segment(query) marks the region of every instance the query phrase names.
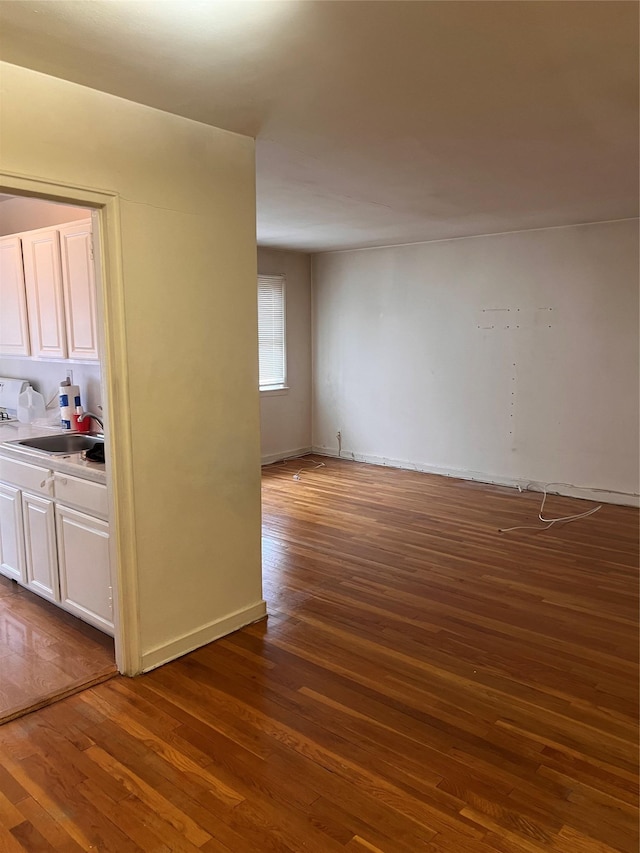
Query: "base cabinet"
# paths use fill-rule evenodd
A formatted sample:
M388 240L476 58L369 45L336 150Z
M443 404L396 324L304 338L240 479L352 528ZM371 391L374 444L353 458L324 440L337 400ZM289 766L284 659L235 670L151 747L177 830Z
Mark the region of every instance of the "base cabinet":
M62 605L71 612L101 629L111 632L113 627L112 591L109 557L109 527L107 523L63 505L56 505L56 513L60 598Z
M110 635L114 634L107 489L106 485L6 457L0 453L0 573L18 582L29 589Z
M22 500L26 565L26 586L50 601L59 602L60 598L58 579L58 566L55 527L54 505L53 501L33 495L23 493Z
M21 583L26 584L25 558L24 551L24 537L22 517L21 495L20 490L14 487L0 483L0 573Z

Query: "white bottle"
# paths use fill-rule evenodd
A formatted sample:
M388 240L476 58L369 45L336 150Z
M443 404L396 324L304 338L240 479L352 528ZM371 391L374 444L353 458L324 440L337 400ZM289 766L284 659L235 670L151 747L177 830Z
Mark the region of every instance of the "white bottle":
M80 390L78 386L71 384L71 380L68 376L60 385L59 390L60 420L60 425L62 429L72 429L73 414L75 413L76 406L80 405Z
M32 423L36 418L45 418L45 406L44 399L41 394L34 390L30 384L18 397L17 416L20 423Z

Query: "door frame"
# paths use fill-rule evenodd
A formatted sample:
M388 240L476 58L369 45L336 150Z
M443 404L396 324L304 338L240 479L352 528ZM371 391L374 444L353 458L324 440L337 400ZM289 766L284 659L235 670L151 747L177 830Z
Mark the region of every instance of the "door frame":
M65 184L42 178L27 177L14 173L0 172L0 192L8 194L82 206L91 209L93 250L96 282L98 332L100 349L101 382L105 412L106 473L109 500L111 573L113 585L115 657L119 672L125 675L135 675L142 671L139 622L137 559L133 490L132 447L129 399L129 378L125 322L124 281L122 271L121 228L119 195L96 188Z

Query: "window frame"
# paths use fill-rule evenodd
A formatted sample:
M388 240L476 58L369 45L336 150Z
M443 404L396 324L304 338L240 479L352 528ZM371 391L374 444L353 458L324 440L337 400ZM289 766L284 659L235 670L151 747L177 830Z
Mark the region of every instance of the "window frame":
M259 274L257 279L258 317L258 387L261 395L270 396L276 396L285 394L289 391L288 380L287 324L287 295L286 278L284 274ZM281 286L282 298L282 336L283 370L282 382L266 384L262 385L260 381L260 309L259 298L260 284L261 280L270 280L274 282L278 282Z

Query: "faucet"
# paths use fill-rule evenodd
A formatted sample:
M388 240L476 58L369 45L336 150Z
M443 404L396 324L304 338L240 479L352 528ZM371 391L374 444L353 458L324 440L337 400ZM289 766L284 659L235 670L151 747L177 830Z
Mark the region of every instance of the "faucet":
M81 422L85 420L85 418L92 418L97 421L100 426L102 431L104 432L104 426L103 421L100 417L95 414L91 412L86 411L79 415L78 416L78 422Z

